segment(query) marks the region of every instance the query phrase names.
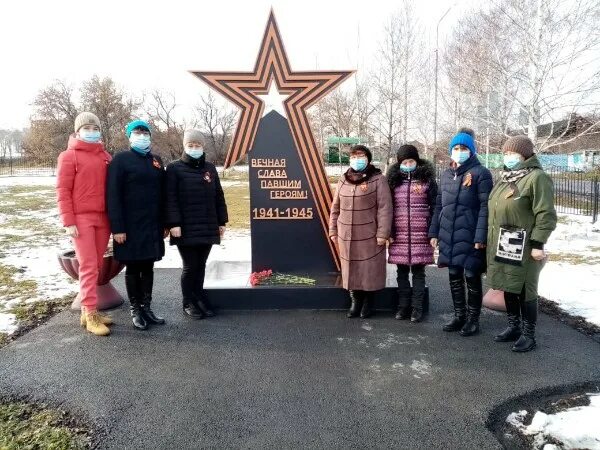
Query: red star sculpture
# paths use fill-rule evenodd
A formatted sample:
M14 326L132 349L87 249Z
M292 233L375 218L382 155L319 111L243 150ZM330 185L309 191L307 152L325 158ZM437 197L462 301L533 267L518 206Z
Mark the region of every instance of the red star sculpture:
M292 135L311 189L323 228L327 236L329 214L332 201L332 194L324 168L320 151L317 146L305 110L332 90L353 73L353 71L329 71L323 72L309 71L293 72L290 67L273 11L271 11L253 72L191 72L240 108L241 114L225 162L226 169L243 158L252 147L264 108L264 103L257 95L267 94L272 80L276 83L277 90L282 94L289 94L284 104ZM336 248L328 239L335 260L339 267L339 259Z

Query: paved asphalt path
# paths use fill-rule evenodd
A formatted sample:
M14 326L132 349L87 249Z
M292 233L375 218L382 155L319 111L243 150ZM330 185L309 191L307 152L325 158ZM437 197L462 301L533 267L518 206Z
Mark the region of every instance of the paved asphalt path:
M80 331L75 314L64 311L45 324L0 350L0 393L46 400L83 413L108 433L101 445L102 449L283 448L499 448L499 444L484 425L490 410L501 401L537 388L600 379L600 344L547 316L540 315L537 350L529 354L513 354L507 344L495 344L491 336L506 324L503 315L486 311L482 316L482 334L469 338L440 331L451 310L446 285L446 271L428 270L431 289L431 313L428 322L418 325L393 320L389 313L366 320L347 320L341 311L228 311L213 319L198 321L187 320L179 310L178 270L162 270L156 272L155 309L165 315L168 324L142 333L131 328L125 307L114 312L117 323L110 338L97 338ZM121 277L115 284L123 289Z

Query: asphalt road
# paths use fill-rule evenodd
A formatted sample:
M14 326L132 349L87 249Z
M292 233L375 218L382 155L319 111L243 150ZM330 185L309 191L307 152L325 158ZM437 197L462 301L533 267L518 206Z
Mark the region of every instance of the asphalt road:
M114 312L117 323L110 338L96 338L80 330L75 314L67 311L0 350L0 393L56 402L69 410L82 413L106 432L101 449L284 448L499 448L499 444L483 423L494 406L508 399L542 387L600 379L600 344L543 314L538 327L539 348L530 354L515 354L509 351L510 344L494 344L491 336L506 324L503 315L486 311L482 317L482 334L469 338L440 331L451 310L446 284L446 271L428 270L431 289L431 313L428 322L417 325L396 321L387 313L365 320L347 320L341 311L228 311L210 320L192 321L181 316L177 270L156 270L155 309L165 315L168 324L142 333L131 328L125 307ZM117 286L122 290L122 278L117 279Z

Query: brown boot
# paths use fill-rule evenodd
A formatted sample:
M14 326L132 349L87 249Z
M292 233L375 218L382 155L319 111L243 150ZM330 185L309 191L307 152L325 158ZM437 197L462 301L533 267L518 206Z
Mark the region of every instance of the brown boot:
M104 314L100 312L97 312L98 315L100 319L101 323L107 326L113 325L113 321L111 316ZM86 319L86 315L84 307L82 305L81 309L80 322L81 327L85 328L87 323Z
M100 316L96 310L91 312L86 312L86 318L85 316L86 326L86 330L91 333L97 336L108 336L110 333L110 329L106 325L101 322Z

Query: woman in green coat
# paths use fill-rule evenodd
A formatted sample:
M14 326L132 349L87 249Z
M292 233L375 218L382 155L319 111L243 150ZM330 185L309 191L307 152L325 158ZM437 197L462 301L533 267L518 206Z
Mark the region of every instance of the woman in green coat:
M537 318L538 295L537 291L539 276L546 257L543 246L556 226L557 218L554 206L554 192L552 180L543 170L538 159L534 154L534 145L527 136L516 136L508 139L503 147L504 165L500 180L494 187L489 198L488 250L487 255L487 278L489 287L504 291L509 326L494 338L496 342L507 342L516 341L511 350L517 352L531 351L536 346L535 329Z

